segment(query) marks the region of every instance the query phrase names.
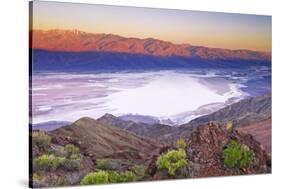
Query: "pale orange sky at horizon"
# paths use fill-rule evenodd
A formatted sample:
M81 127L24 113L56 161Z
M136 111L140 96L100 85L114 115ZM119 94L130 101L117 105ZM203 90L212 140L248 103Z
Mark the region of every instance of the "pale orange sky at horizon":
M182 44L187 43L192 45L212 47L216 48L239 49L245 49L271 52L272 28L271 16L266 16L242 14L223 13L196 11L191 11L164 9L145 8L114 6L98 5L71 3L48 2L44 1L39 1L33 3L33 29L41 29L45 30L54 29L76 29L87 32L94 33L110 33L126 37L147 38L154 38L178 44Z

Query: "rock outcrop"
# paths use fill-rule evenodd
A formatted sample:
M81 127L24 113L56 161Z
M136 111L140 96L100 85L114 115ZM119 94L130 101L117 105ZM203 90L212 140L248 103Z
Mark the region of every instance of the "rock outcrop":
M201 177L220 176L235 175L252 174L265 173L270 172L270 167L267 166L267 155L260 143L255 140L252 135L239 133L237 130L229 131L222 128L217 124L213 123L209 123L208 125L199 126L195 132L193 132L187 142L187 149L188 159L190 163L190 177ZM241 144L248 146L254 153L254 163L250 167L246 169L232 168L226 168L223 163L222 156L223 150L229 142L230 140L234 140Z
M177 176L170 177L167 175L163 174L163 171L157 169L156 163L157 159L160 155L165 153L169 150L175 149L175 147L167 146L160 149L150 156L148 162L147 172L151 175L153 179L158 179L185 178L194 178L218 176L222 176L239 175L250 174L271 173L271 166L268 161L268 157L266 153L260 143L255 140L252 135L246 134L241 133L236 130L228 131L217 124L210 122L209 124L200 126L192 133L190 137L185 139L187 145L186 150L188 166L184 170L184 176L182 172L178 172ZM231 140L235 140L240 144L249 147L254 153L254 157L250 166L246 168L229 168L224 165L223 156L223 151Z

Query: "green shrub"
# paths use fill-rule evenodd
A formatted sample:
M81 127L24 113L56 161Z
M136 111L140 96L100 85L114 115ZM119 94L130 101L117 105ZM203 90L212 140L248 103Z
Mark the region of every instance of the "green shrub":
M132 171L135 175L137 180L138 180L142 179L145 175L145 166L141 165L135 165L132 167Z
M245 145L241 145L235 141L233 140L231 140L227 146L223 151L223 157L224 165L229 168L235 168L233 167L243 168L247 168L252 160L253 160L254 154L254 152L253 151L249 149L249 147Z
M242 153L240 149L240 145L236 142L237 141L231 140L227 146L227 147L228 148L224 149L223 154L224 165L227 167L234 167L239 164L239 162L242 157Z
M130 182L135 181L136 178L133 172L129 171L127 171L119 173L115 171L108 171L108 179L109 183L113 183Z
M107 172L108 174L108 179L109 183L117 183L121 182L121 179L119 174L117 173L119 172L113 171L109 171Z
M81 158L65 158L60 162L60 166L64 169L70 171L72 171L79 170L81 165Z
M249 147L245 145L241 145L242 155L242 157L240 161L240 168L244 168L248 167L250 163L253 159L254 153L253 151L249 149Z
M88 174L81 180L80 184L83 185L97 184L101 184L108 183L109 182L108 177L108 173L105 171L99 171L97 172L93 172Z
M60 167L64 169L65 170L70 171L79 170L81 163L81 157L79 148L78 148L73 145L66 145L64 148L65 153L61 152L58 153L56 149L55 154L57 155L51 154L46 154L38 157L33 160L33 166L35 170L53 171L59 168ZM60 157L61 155L65 156L67 157Z
M136 178L133 172L129 171L125 171L125 172L120 173L120 182L131 182L136 180Z
M64 161L65 158L57 157L53 155L43 155L38 157L33 160L33 168L36 170L53 171L55 171L60 165L62 161Z
M160 155L157 160L156 164L158 169L161 170L167 170L169 175L172 176L174 176L176 171L179 169L184 167L187 166L186 154L184 150L182 149L178 149L180 150L173 150L169 151L165 154Z
M230 133L233 129L233 123L234 122L230 121L228 123L227 121L226 127L227 131L230 131Z
M79 148L72 144L67 144L65 147L66 155L67 157L71 157L70 156L79 154L80 152Z
M132 163L126 160L117 159L113 159L109 158L107 159L98 159L96 160L97 168L103 170L122 170L123 167L127 167L131 165Z
M105 159L97 159L96 161L96 165L97 169L107 170L108 168L107 164L107 160Z
M45 133L40 131L35 131L37 132L32 132L32 143L36 145L42 150L46 152L48 149L50 145L51 141L51 137Z
M119 173L115 171L99 171L97 172L93 172L88 174L81 180L80 184L83 185L98 184L113 183L128 182L135 181L135 176L131 171L127 171Z
M58 157L66 157L66 152L64 148L64 146L54 145L53 145L51 149L49 150L49 154L50 153Z
M179 149L184 149L185 151L186 146L187 146L184 139L181 138L177 140L177 145Z

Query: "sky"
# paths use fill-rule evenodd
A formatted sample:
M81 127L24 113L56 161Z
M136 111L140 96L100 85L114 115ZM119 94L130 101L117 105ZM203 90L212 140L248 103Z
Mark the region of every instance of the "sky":
M246 49L271 52L272 24L271 16L226 13L180 10L166 9L144 8L85 4L39 1L35 1L33 5L33 29L41 29L45 30L54 29L77 29L85 32L115 34L126 37L149 38L154 38L172 42L178 44L183 44L187 43L193 45L221 48L236 49Z

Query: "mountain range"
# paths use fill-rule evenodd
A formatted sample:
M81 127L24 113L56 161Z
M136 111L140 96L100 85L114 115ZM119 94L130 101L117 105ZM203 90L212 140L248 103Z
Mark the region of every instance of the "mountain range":
M129 38L111 34L103 34L89 33L76 30L32 30L30 33L30 42L33 59L33 68L36 70L68 70L107 69L156 69L161 68L167 69L172 68L201 67L232 67L254 65L268 65L271 61L271 53L254 51L243 49L234 50L219 48L212 48L187 44L176 44L166 41L150 38L143 39L135 38Z
M137 54L142 54L158 56L172 56L195 57L206 59L229 59L266 60L270 60L270 54L265 52L260 52L248 50L233 50L218 48L211 48L200 46L195 46L188 44L174 44L170 42L160 40L151 38L142 39L136 38L128 38L112 34L102 34L88 33L77 30L51 30L47 31L39 30L32 30L32 48L37 49L42 49L52 51L77 52L86 52L90 51L105 52L115 52Z

